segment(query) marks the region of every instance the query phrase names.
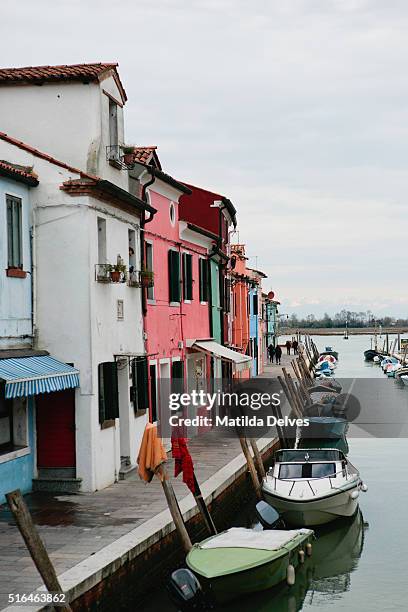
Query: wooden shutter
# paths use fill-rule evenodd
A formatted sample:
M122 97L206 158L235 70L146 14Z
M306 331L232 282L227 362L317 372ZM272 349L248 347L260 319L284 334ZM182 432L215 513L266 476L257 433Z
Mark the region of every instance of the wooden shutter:
M183 257L183 296L184 300L192 300L192 255L184 252Z
M149 402L148 397L148 369L147 358L139 358L132 361L132 387L131 398L134 404L135 411L145 411L148 407Z
M98 365L99 399L99 422L102 423L107 420L111 420L119 417L119 406L118 383L117 362L105 362Z
M200 269L199 267L200 277L199 281L200 283L200 302L208 302L209 292L208 284L209 278L209 263L206 259L200 258L199 263L200 261Z
M180 302L180 260L179 253L173 250L169 250L168 255L168 263L169 285L169 302Z

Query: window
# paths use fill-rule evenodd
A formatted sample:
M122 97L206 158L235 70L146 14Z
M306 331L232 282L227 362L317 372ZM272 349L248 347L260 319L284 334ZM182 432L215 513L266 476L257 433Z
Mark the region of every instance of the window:
M109 99L109 138L111 147L118 147L118 123L117 104L113 100ZM111 152L117 155L117 151L113 149Z
M145 246L145 250L146 268L148 271L153 272L154 271L153 262L153 244L146 242ZM154 300L154 286L148 286L147 289L147 299Z
M9 452L16 449L23 448L28 446L27 404L26 398L8 399L5 398L4 385L0 386L0 454Z
M157 388L157 371L156 364L151 364L149 369L150 371L150 383L151 405L151 422L153 423L157 421L157 401L158 397Z
M223 308L224 312L230 312L231 308L231 283L230 279L226 278L224 278L223 289Z
M132 361L132 386L130 392L130 398L133 403L135 412L146 411L149 405L148 396L148 369L147 358L137 358Z
M181 298L180 273L180 256L179 252L171 249L168 253L169 284L169 303L180 302Z
M183 296L184 300L192 300L193 294L192 264L192 255L187 253L183 253Z
M3 451L11 450L14 444L13 437L13 404L12 400L5 399L4 394L4 385L0 392L0 453Z
M7 195L6 197L7 211L7 233L8 255L8 268L23 268L22 253L22 203L21 199L13 196Z
M279 478L286 479L314 478L331 477L335 475L335 463L324 463L320 464L316 463L310 463L300 464L292 463L290 464L281 464L279 470Z
M203 258L199 258L199 294L201 302L208 302L209 296L209 289L208 285L209 277L209 265L207 260Z
M184 362L180 360L172 361L171 368L171 393L182 393L184 389Z
M119 417L118 377L117 364L116 362L105 362L98 365L98 383L99 405L99 423L101 424Z
M171 202L170 205L169 209L169 213L171 225L174 225L175 221L175 206L173 202Z
M253 315L258 315L258 294L257 292L253 294Z

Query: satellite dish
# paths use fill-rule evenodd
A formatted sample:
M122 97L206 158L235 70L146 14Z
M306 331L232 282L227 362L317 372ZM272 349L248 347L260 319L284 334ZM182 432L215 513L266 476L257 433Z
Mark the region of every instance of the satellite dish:
M267 295L267 297L271 300L273 299L275 295L273 291L270 291Z

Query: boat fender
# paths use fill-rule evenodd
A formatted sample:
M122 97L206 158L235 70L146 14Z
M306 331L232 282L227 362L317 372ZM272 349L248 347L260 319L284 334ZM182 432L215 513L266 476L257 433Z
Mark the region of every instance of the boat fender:
M361 491L366 492L368 491L368 486L364 483L362 483L361 486Z
M312 554L312 545L311 543L307 543L305 547L306 551L306 555L310 557Z
M298 551L299 563L303 564L305 560L305 551L301 549L301 550Z
M359 496L359 492L356 490L351 493L350 492L350 497L352 500L356 500Z
M291 564L290 563L287 567L286 578L287 583L289 586L293 586L295 583L296 576L295 573L295 569L293 565Z

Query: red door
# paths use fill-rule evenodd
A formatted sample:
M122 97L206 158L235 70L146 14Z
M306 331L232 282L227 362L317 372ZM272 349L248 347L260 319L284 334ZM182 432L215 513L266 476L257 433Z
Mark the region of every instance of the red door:
M36 396L37 442L37 462L38 468L53 468L76 467L75 440L75 390L70 390L44 394Z

